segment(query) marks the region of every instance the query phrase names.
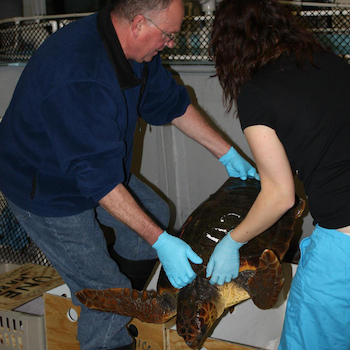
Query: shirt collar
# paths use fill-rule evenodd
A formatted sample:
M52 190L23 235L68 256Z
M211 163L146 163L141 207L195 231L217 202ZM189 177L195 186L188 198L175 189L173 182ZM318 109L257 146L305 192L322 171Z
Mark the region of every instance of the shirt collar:
M122 89L127 89L135 87L141 84L141 80L136 76L131 67L129 62L126 58L115 30L110 16L113 5L109 4L102 9L98 14L97 19L97 28L100 36L103 42L108 55L110 61L116 73L119 84Z

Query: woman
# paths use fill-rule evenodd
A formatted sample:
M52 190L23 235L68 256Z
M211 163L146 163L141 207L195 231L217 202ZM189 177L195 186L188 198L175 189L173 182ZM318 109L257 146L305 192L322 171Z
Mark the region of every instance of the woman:
M224 101L228 111L237 103L238 114L243 130L253 154L261 179L261 191L245 220L226 237L215 249L207 268L207 275L211 277L211 283L223 283L238 275L239 247L272 225L294 204L295 194L293 174L297 173L305 188L315 225L314 232L300 243L301 257L296 275L292 283L279 350L350 350L350 344L350 89L350 66L342 59L327 51L306 29L300 28L284 6L273 0L223 0L218 9L214 23L210 51L216 66L217 75L223 90Z

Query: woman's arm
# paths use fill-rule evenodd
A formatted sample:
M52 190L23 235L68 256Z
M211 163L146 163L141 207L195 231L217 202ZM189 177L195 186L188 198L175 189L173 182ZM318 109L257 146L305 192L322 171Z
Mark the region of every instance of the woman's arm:
M244 220L217 244L207 266L207 277L211 276L210 283L222 285L224 283L230 281L238 276L239 268L239 250L242 245L266 230L270 227L289 209L295 204L295 195L294 182L291 167L284 148L277 136L274 130L266 126L259 125L246 128L244 132L252 152L258 168L261 180L261 190Z
M256 200L245 218L240 225L231 231L231 238L239 242L245 242L250 240L270 227L289 209L295 204L295 191L293 175L291 167L283 145L272 128L262 125L257 125L246 128L244 132L256 163L261 179L261 190Z

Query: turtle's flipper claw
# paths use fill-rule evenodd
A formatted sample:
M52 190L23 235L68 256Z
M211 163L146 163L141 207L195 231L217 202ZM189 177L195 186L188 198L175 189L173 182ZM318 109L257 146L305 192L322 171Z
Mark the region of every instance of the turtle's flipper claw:
M140 292L136 290L127 288L115 288L113 289L98 290L90 289L85 289L76 293L77 299L90 309L99 311L116 313L120 315L136 318L144 322L153 323L163 323L176 315L176 298L165 293L161 296L155 292L150 292L144 291Z
M255 305L261 309L268 309L275 305L284 283L284 279L282 271L282 267L278 258L272 250L265 249L259 260L259 267L257 268L255 276L249 279L248 284L248 292Z

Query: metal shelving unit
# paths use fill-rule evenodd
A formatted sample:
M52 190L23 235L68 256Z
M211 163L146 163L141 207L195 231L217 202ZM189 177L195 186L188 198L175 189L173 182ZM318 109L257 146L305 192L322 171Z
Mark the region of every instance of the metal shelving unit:
M14 18L0 21L0 61L7 62L26 62L46 38L64 26L77 19L90 14L91 13L79 13L70 15L54 16L44 16L21 18ZM346 5L326 3L315 3L286 1L282 3L292 8L293 13L301 24L314 33L322 43L329 47L337 54L343 57L350 63L350 5ZM174 49L165 48L161 54L163 61L173 64L179 63L194 64L211 64L210 58L208 54L208 45L214 16L185 16L180 34L175 40Z

